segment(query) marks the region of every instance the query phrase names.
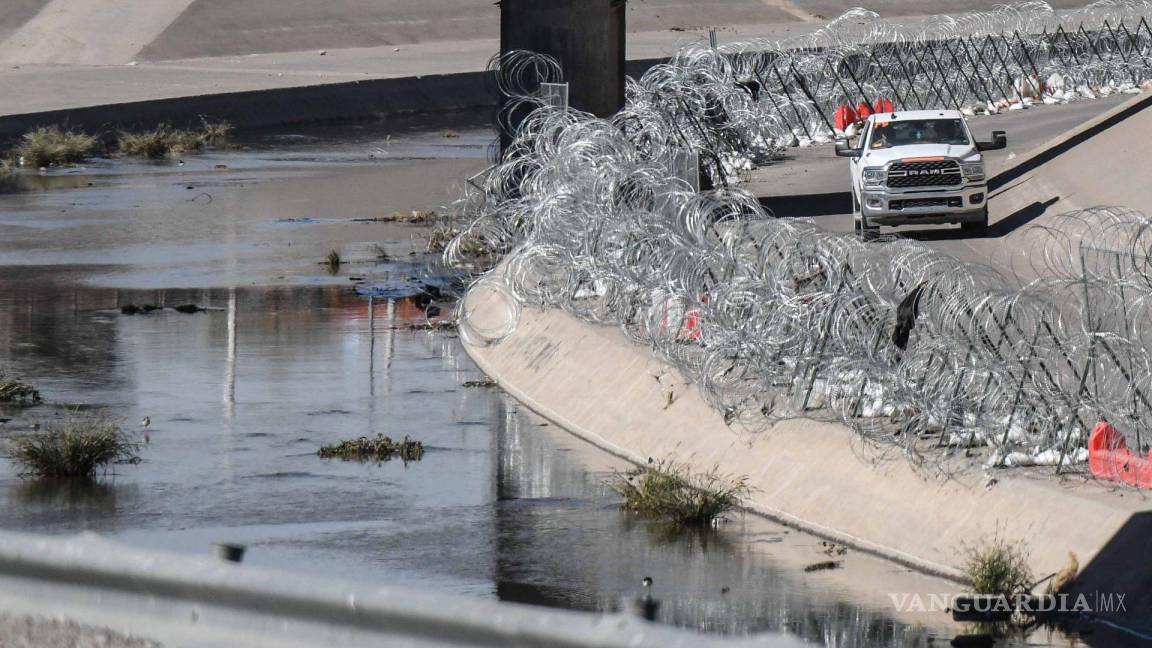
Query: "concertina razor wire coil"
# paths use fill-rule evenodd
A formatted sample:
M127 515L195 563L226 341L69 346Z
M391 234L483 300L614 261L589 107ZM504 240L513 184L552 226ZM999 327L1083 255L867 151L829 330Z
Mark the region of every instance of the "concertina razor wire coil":
M1027 265L1006 278L989 267L962 262L910 240L891 239L870 243L822 230L810 221L772 218L749 193L729 188L748 167L779 157L785 147L827 140L834 134L825 116L855 98L898 96L906 106L997 110L997 102L1063 102L1130 90L1152 75L1152 3L1103 2L1060 15L1044 2L1025 2L988 11L903 25L882 20L872 12L854 9L811 35L780 42L758 40L712 47L691 44L627 85L627 105L609 120L546 104L535 94L539 83L563 80L555 59L519 50L493 59L491 67L512 104L530 106L499 163L471 182L460 204L465 229L444 251L448 264L476 267L475 249L504 254L503 275L480 279L518 317L520 304L561 309L589 322L620 327L631 340L651 347L699 390L729 425L756 431L775 420L800 416L838 421L865 438L895 445L910 456L925 457L925 445L957 450L989 445L991 465L1065 465L1086 459L1086 439L1096 420L1110 420L1133 447L1144 451L1152 439L1152 333L1146 327L1152 295L1152 220L1133 210L1101 206L1064 215L1021 232ZM695 152L719 189L699 193L672 171L684 150ZM465 312L460 323L473 335Z

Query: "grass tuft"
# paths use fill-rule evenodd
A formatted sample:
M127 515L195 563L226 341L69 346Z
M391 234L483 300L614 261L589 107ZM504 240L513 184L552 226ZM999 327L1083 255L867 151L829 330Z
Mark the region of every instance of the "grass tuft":
M0 403L10 403L22 406L30 406L42 402L41 394L33 386L6 375L0 371Z
M138 447L121 428L120 422L103 414L71 412L61 422L48 424L43 431L14 440L9 457L21 466L23 476L63 478L91 478L100 467L105 469L111 464L139 462Z
M48 126L35 129L23 135L20 143L12 152L12 156L19 165L36 168L77 164L82 162L92 155L98 144L97 138L88 134L62 129L57 126Z
M341 256L337 250L331 250L323 262L322 265L326 266L330 274L334 274L338 273L343 263Z
M649 464L615 476L610 485L624 499L623 508L638 514L686 525L707 525L713 523L738 507L741 498L752 491L745 476L736 478L720 474L717 466L705 473L692 473L689 467L667 459L657 462L650 460Z
M152 159L161 159L174 154L199 152L206 147L223 147L228 145L233 131L233 126L227 121L211 122L201 116L201 127L196 130L175 129L166 124L161 124L152 130L140 132L119 132L118 150L121 155L141 157Z
M976 594L1012 596L1029 591L1032 586L1033 575L1028 563L1029 551L1026 543L1022 541L1014 543L1009 542L997 534L975 546L966 546L961 549L964 559L963 572Z
M212 122L201 115L201 127L199 136L204 145L214 147L223 147L229 145L234 129L233 125L226 121Z
M345 460L368 461L368 460L385 461L397 457L406 462L420 460L424 452L424 447L421 441L412 440L407 436L401 441L397 442L382 434L373 439L366 437L359 438L321 447L317 454L322 458L337 458Z
M153 130L135 133L119 132L118 150L121 155L141 157L152 159L161 159L170 155L175 154L200 151L204 146L204 142L198 133L185 130L174 129L165 124L161 124Z

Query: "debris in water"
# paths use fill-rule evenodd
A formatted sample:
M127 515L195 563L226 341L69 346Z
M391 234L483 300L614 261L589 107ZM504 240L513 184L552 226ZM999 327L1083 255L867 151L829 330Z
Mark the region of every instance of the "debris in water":
M130 303L121 307L122 314L127 315L148 314L163 308L162 306L151 304L138 305Z
M365 461L369 460L386 461L398 456L404 462L420 460L424 452L424 447L421 441L412 440L407 436L400 442L393 441L390 437L380 434L375 439L371 439L365 436L357 439L344 441L338 444L324 446L320 448L317 454L322 458L337 458L345 460Z
M498 386L498 383L490 377L485 376L483 379L475 380L470 380L463 383L464 388L486 388Z
M813 572L838 569L842 567L842 561L824 561L809 565L804 568L804 572Z
M202 312L206 312L207 309L194 304L186 304L173 307L173 310L185 314L193 314Z

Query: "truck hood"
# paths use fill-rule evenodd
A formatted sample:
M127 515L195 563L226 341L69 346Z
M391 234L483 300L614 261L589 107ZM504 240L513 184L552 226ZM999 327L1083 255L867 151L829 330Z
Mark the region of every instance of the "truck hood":
M943 157L960 161L979 161L982 157L973 145L920 144L900 146L893 148L867 151L862 157L862 161L865 166L881 166L890 162L904 158L925 157Z

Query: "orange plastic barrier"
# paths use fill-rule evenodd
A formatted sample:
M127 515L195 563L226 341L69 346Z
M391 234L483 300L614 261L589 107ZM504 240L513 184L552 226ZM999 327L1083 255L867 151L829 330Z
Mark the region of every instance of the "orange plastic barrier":
M841 105L836 111L834 116L835 128L840 131L844 131L849 125L854 123L858 120L856 111L851 106L845 105Z
M1145 488L1152 488L1152 452L1146 457L1133 454L1127 447L1123 436L1107 421L1100 421L1094 428L1090 436L1088 444L1090 469L1095 477L1114 481L1118 481Z
M884 98L877 98L873 104L874 113L890 113L895 110L893 102Z
M871 106L867 103L862 101L857 105L856 112L859 120L863 120L868 118L873 114L873 110Z
M685 341L700 341L702 336L700 328L700 310L697 308L692 308L687 310L684 323L678 335L678 339Z
M701 313L699 307L692 307L682 311L683 315L682 319L678 316L677 309L673 309L670 304L665 304L660 328L664 331L669 330L671 321L675 319L680 319L680 327L676 334L676 340L698 342L702 340L701 323ZM707 294L700 296L703 303L708 303L708 295Z

